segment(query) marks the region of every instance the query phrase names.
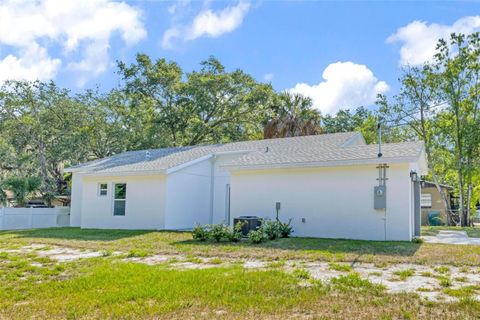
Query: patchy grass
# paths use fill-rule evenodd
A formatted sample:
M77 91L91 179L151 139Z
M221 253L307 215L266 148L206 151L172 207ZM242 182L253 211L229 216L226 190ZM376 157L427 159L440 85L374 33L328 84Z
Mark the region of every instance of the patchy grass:
M435 236L442 230L467 231L466 232L469 237L478 238L480 238L480 227L466 227L446 226L423 226L421 230L421 234L424 236Z
M478 285L472 285L468 286L464 286L459 288L454 289L450 288L444 289L445 294L459 298L470 298L474 295L478 293L480 293L480 286Z
M18 231L0 231L0 247L9 248L16 248L34 243L83 249L88 249L101 251L106 250L128 252L133 251L135 255L172 254L189 254L205 257L221 257L237 259L258 258L275 260L302 259L316 261L347 262L365 262L377 265L396 263L436 264L446 264L476 266L480 266L480 246L461 246L437 244L402 242L361 241L307 238L290 238L271 241L252 246L249 242L229 243L197 242L191 239L191 234L187 232L155 231L106 230L69 228L56 228Z
M449 277L445 276L438 276L437 278L441 287L451 287L452 285L452 281Z
M281 239L267 245L196 243L191 241L189 233L91 230L65 228L43 230L0 232L0 249L11 249L33 244L42 244L102 251L102 256L62 264L37 255L38 251L22 252L0 252L0 319L55 319L62 318L98 319L213 318L236 319L252 318L265 319L287 318L364 319L446 318L475 319L480 312L480 302L469 299L478 290L467 285L463 290L445 287L444 293L462 298L461 302L447 303L431 303L419 298L416 293L390 294L382 286L374 283L353 272L334 278L329 284L312 280L309 272L299 262L291 273L282 269L286 260L297 258L332 261L329 266L347 271L342 261L366 261L388 266L404 260L426 264L447 254L451 247L439 245L422 249L425 244L391 243L389 252L385 243L378 242L314 239ZM142 257L153 254L168 253L184 256L191 260L204 258L211 263L231 260L263 258L270 261L268 269L246 270L241 265L229 264L206 269L172 269L171 264L176 258L162 264L152 265L124 261L125 255L117 255L113 252L122 252L133 257ZM473 256L477 251L467 253L456 253L461 257ZM448 278L437 271L438 277ZM402 253L395 252L398 247Z
M266 319L279 318L308 318L313 316L321 318L390 319L405 318L405 314L413 314L419 319L454 317L473 320L480 310L479 303L425 304L414 294L403 294L395 295L385 294L382 286L373 284L354 273L337 278L331 286L314 280L307 286L301 284L303 279L278 270L247 271L239 267L217 268L197 270L170 270L160 267L126 262L116 259L99 257L66 264L67 273L75 273L74 277L63 279L47 279L34 285L24 281L6 280L7 286L0 286L0 318L11 319L33 318L38 319L67 318L98 319L113 318L180 318L184 317L237 319L248 318Z
M352 266L348 264L341 264L333 262L329 264L329 268L332 270L343 272L349 272L353 270Z
M439 266L434 269L435 271L441 274L446 274L450 273L450 268L447 266Z
M340 289L341 291L358 290L367 292L374 295L379 295L384 293L385 287L381 285L375 284L366 279L362 279L358 273L353 272L347 275L343 275L337 278L333 278L331 281L334 287Z
M300 279L306 280L310 278L310 274L307 270L299 268L295 269L294 269L292 273L294 276Z
M407 269L401 270L399 270L392 273L400 278L399 279L403 281L412 276L415 274L415 270L411 268Z

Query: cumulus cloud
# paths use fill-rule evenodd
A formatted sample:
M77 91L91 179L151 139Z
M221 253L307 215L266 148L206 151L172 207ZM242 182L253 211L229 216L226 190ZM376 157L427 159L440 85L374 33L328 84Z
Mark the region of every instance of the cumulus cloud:
M57 72L61 64L60 59L54 59L49 57L46 49L41 47L37 43L32 43L31 45L24 48L22 50L19 57L12 55L7 55L4 59L0 60L0 83L11 79L32 81L37 80L47 80L53 78Z
M399 65L420 65L432 59L435 52L437 41L441 38L447 39L451 33L457 33L470 34L474 32L480 31L480 16L469 16L458 19L451 25L446 25L433 23L429 24L423 21L414 21L400 28L393 34L387 38L387 43L401 43Z
M165 31L162 40L162 48L169 49L173 48L175 40L190 41L204 36L214 38L233 31L241 25L250 8L250 3L245 1L241 1L235 5L229 6L219 11L214 11L211 9L205 9L196 15L190 23L184 25L180 24L176 24ZM171 7L168 11L172 14L176 12Z
M56 45L62 47L64 59L71 59L75 55L80 56L80 60L66 63L73 70L80 70L89 75L97 75L105 70L109 59L108 51L110 47L110 39L114 33L118 33L126 45L132 45L146 37L146 31L143 25L141 11L123 2L118 2L111 0L94 0L88 1L66 0L59 1L51 0L32 1L26 0L5 0L0 5L0 45L10 46L16 52L4 58L1 62L3 70L10 70L10 77L15 78L36 77L42 79L53 78L59 69L60 63L59 58L51 58L47 49ZM36 50L42 54L36 56L31 54L32 50ZM38 75L34 74L39 70L48 71Z
M322 74L323 81L315 85L311 85L304 83L300 83L288 91L294 93L298 93L312 98L314 107L318 109L325 114L331 114L341 109L349 109L361 106L368 106L375 102L377 94L381 94L388 91L389 87L386 82L378 80L367 66L350 62L338 62L328 65L325 69Z

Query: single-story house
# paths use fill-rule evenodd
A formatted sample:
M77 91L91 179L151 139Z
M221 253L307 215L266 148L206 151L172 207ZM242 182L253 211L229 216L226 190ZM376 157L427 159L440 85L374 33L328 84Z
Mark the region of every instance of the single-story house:
M157 149L127 152L75 166L64 170L72 174L71 225L84 228L180 230L192 228L195 224L232 223L234 218L246 215L274 219L278 205L280 221L291 221L295 236L376 240L410 240L419 232L420 218L420 196L419 179L411 178L426 174L427 169L423 142L413 142L382 144L381 150L382 156L378 156L378 145L367 145L359 132L341 133L206 145Z

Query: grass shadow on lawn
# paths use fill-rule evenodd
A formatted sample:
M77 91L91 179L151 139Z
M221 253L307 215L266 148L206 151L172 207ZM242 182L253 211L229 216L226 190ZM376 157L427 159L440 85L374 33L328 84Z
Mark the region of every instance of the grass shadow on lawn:
M155 230L110 230L88 229L82 229L74 227L64 227L62 228L52 228L36 229L18 230L0 231L0 236L4 234L10 234L17 238L43 238L58 239L73 240L96 241L113 241L125 238L133 237L149 233L156 232Z
M233 246L241 248L256 248L273 249L289 251L318 252L326 252L334 254L355 254L359 256L368 255L408 256L414 256L422 244L402 241L371 241L357 240L337 239L315 238L301 238L291 237L293 238L279 239L272 241L268 241L258 244L253 244L247 241L236 243L220 242L220 243L209 241L205 242L201 242L193 240L189 240L179 241L171 244L180 245L192 245L200 247L218 247Z

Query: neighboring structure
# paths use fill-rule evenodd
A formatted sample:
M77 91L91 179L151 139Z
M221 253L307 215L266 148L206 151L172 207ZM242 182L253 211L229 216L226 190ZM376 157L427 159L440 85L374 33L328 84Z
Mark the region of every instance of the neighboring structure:
M296 236L383 240L410 240L419 229L420 215L420 193L415 194L411 173L427 174L423 142L410 142L382 145L382 157L377 157L378 145L366 145L361 133L343 133L230 143L221 145L209 145L128 152L76 166L65 170L73 173L72 190L71 225L87 228L156 229L190 229L196 224L231 222L235 216L254 215L266 218L275 218L276 202L280 203L279 218L284 221L291 219ZM382 208L386 202L386 210L373 208ZM386 164L385 169L377 168Z
M438 212L443 222L447 222L447 212L448 208L446 208L441 198L440 193L436 187L434 182L422 180L421 185L421 209L422 207L421 221L422 225L428 225L428 214L432 212ZM455 203L453 193L453 187L445 184L439 184L445 194L449 202L451 208L455 208Z

